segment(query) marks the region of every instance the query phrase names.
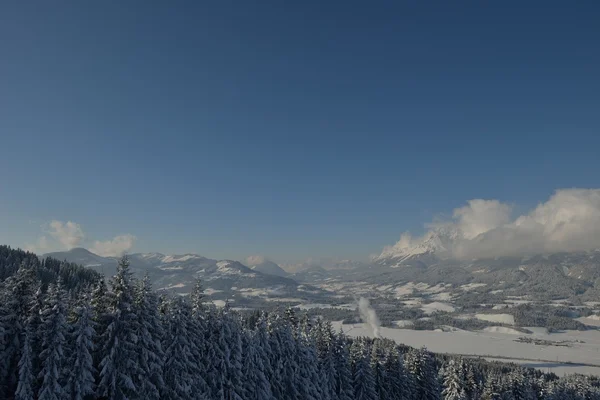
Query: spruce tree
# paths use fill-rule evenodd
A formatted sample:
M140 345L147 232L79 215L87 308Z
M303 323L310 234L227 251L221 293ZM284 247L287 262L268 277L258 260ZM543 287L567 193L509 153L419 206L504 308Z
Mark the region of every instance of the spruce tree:
M38 289L33 265L23 261L15 274L11 276L3 282L4 289L0 293L0 321L2 338L0 336L0 398L9 398L15 391L17 387L20 356L25 327L35 290Z
M336 393L339 400L352 400L354 395L353 375L352 373L350 355L348 343L340 327L340 331L335 341L334 356L335 362L334 362L336 373Z
M139 374L135 379L135 384L147 400L158 400L163 389L164 384L163 377L164 354L161 342L164 335L158 311L158 300L155 293L152 290L152 286L147 274L136 288L135 297L135 303L137 311L138 322L137 326L138 330L137 334L138 340L137 350L138 362L140 367Z
M44 309L42 311L42 319L40 327L40 336L42 339L42 350L40 355L42 368L38 377L42 380L38 398L41 400L56 400L63 399L66 395L63 385L65 360L64 349L66 339L67 329L65 303L65 296L60 279L57 285L50 284Z
M34 383L36 378L34 372L32 362L33 357L32 352L32 347L31 345L33 333L31 327L27 327L23 343L22 353L18 364L19 370L17 389L15 395L15 400L29 400L34 398Z
M378 397L375 385L375 381L369 363L367 356L367 351L363 343L356 339L352 344L351 349L351 357L353 376L353 380L354 398L357 400L377 400Z
M70 340L73 345L72 353L68 358L68 368L70 372L68 378L66 391L70 400L82 400L95 392L95 369L93 363L94 340L96 339L92 314L91 307L85 298L83 303L75 309L73 319L73 325L69 336Z
M442 396L444 400L466 400L467 396L465 390L465 383L463 375L463 367L461 361L450 360L444 368L443 381L443 387Z
M413 349L408 352L406 360L406 368L411 375L414 383L414 395L416 400L436 400L440 398L440 392L437 374L433 358L429 352L425 349Z
M103 339L102 358L100 365L100 379L97 389L98 395L119 400L133 398L141 395L135 385L135 380L142 372L137 355L138 335L138 321L134 304L134 291L128 258L125 256L119 261L116 275L112 278L112 295L109 299L109 306L110 320Z

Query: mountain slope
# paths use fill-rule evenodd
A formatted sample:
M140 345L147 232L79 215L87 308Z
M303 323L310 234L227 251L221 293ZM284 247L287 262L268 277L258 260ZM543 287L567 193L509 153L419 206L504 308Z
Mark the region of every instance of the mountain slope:
M257 262L249 262L253 260L251 256L247 261L248 265L252 270L271 275L283 277L287 277L290 275L286 271L282 269L279 265L269 260L263 258L254 260L254 261L259 261Z
M196 254L166 255L159 253L137 253L129 255L130 269L136 276L141 277L147 274L157 290L167 290L182 294L189 293L198 278L202 281L207 293L214 298L225 298L236 297L240 298L261 297L302 297L309 293L319 292L318 289L298 284L295 280L285 277L262 272L256 268L252 269L236 261L210 259ZM110 257L102 257L81 248L77 248L67 251L43 255L80 264L96 270L109 277L115 273L118 259Z
M396 245L385 247L381 254L373 258L373 263L384 266L398 267L404 264L410 264L416 261L424 262L430 264L440 259L451 258L452 249L462 236L461 232L455 228L441 227L430 231L422 238L414 240L412 238L404 236Z

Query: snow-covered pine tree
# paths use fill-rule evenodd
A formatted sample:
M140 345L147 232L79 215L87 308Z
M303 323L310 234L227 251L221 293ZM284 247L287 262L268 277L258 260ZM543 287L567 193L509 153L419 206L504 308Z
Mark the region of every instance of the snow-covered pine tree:
M472 399L476 400L479 399L481 392L481 383L472 364L468 362L468 364L461 360L463 367L463 371L467 371L464 373L465 391L467 399Z
M243 383L243 398L249 400L273 400L270 384L265 374L265 370L264 361L260 354L260 348L258 332L246 332L242 335L243 361L243 370L244 374Z
M307 334L306 330L309 329L309 325L300 323L296 331L296 357L298 368L297 379L300 398L310 400L310 399L319 400L330 400L326 390L322 390L326 384L324 377L319 375L319 363L314 344L311 339Z
M138 360L140 367L140 373L135 379L134 383L147 400L158 400L163 389L164 384L163 377L164 354L161 343L164 334L158 311L158 300L156 294L152 290L152 285L147 274L137 286L135 293L135 303L137 311L138 322L137 326L138 330L137 334L138 338L137 352Z
M224 394L225 376L227 369L227 362L226 345L224 342L224 334L221 329L222 325L220 320L216 315L216 311L214 307L207 310L207 317L205 325L206 333L206 358L207 362L206 371L206 381L208 385L209 395L209 399L224 399Z
M445 400L467 400L465 389L466 384L463 375L463 371L462 360L455 361L453 358L444 366L443 381L443 385L442 398Z
M0 398L10 398L17 388L20 356L22 345L21 341L24 335L25 324L28 317L34 292L37 288L37 283L33 266L23 261L15 274L6 279L3 283L4 290L0 291L0 321L2 338L0 336Z
M25 336L23 340L23 344L21 356L18 366L19 368L18 382L17 389L15 393L15 400L29 400L34 399L34 384L36 377L33 369L32 360L33 359L31 342L32 342L33 331L29 325L25 331Z
M338 400L338 396L336 390L337 373L335 367L335 335L329 322L325 323L319 319L315 323L310 332L311 339L315 346L318 358L318 372L321 381L319 385L323 396L332 400Z
M375 381L370 367L366 349L361 340L357 339L353 341L350 351L350 357L352 366L353 378L354 399L359 400L377 400L378 397L375 385Z
M117 272L111 281L112 287L112 294L109 298L109 305L108 310L111 317L103 338L102 357L100 364L100 379L97 389L98 395L114 399L126 399L141 396L134 383L135 379L142 373L138 362L137 351L138 339L137 335L138 329L138 321L134 304L134 292L131 273L129 269L129 261L125 255L118 263Z
M517 369L511 372L508 377L508 383L513 396L514 400L535 400L536 397L533 391L529 381L525 374L525 370Z
M406 382L406 378L401 356L395 346L390 349L386 355L383 367L385 371L386 375L387 395L389 399L408 400L411 396L410 391Z
M267 322L267 328L269 340L271 372L270 383L271 381L271 391L276 399L281 399L285 398L286 389L283 380L285 357L279 336L279 327L281 324L281 318L277 315L273 313L268 315Z
M241 327L233 316L229 314L229 310L225 307L221 316L224 323L227 343L229 357L228 368L226 373L225 398L228 400L241 400L244 392L242 383L243 379L242 372L242 350Z
M335 339L334 350L334 362L336 373L336 393L339 400L353 400L354 396L354 392L353 377L350 356L349 346L344 334L340 327L340 331Z
M38 376L42 380L38 397L39 400L62 400L66 395L63 385L65 360L64 349L68 329L66 321L65 294L59 277L58 283L49 285L47 296L42 313L42 319L40 327L40 336L42 339L42 350L40 355L41 363L41 370Z
M169 331L165 333L166 341L164 371L164 392L161 396L161 399L177 400L213 398L198 389L205 386L204 377L200 376L198 366L198 360L195 360L192 352L190 343L193 339L190 335L190 331L191 307L181 298L177 298L168 300L167 306L166 315L169 320ZM197 383L201 380L202 384Z
M95 284L92 290L90 302L91 306L92 316L96 333L97 341L98 345L96 345L92 354L94 365L98 373L103 356L103 344L107 339L107 329L112 317L109 308L112 293L109 292L106 283L104 279L99 279Z
M293 319L290 319L289 313L286 319L281 320L275 331L275 337L278 342L281 355L282 364L281 366L280 375L285 396L291 400L300 399L299 384L299 377L298 373L299 369L296 353L297 352L296 343L292 329L292 325Z
M440 398L440 391L437 373L432 355L424 348L422 349L411 349L406 356L406 369L412 376L414 387L414 400L436 400Z
M481 398L483 400L501 400L502 398L500 394L497 382L495 375L489 374L484 385Z
M42 290L42 286L41 282L37 282L31 301L28 317L26 323L29 330L31 350L32 350L32 357L31 359L33 371L39 371L41 368L40 361L41 345L42 341L39 336L41 321L41 313L44 306L44 301L45 295ZM36 392L40 382L35 378L33 384L34 392Z
M267 320L265 314L261 313L257 321L253 341L256 358L257 368L262 368L262 369L268 389L263 390L267 394L264 398L268 400L273 397L272 386L272 382L274 382L274 374L271 363L273 357L268 330L267 329Z
M375 383L375 387L378 394L378 398L381 400L387 400L391 397L389 391L389 381L383 364L385 359L384 353L383 342L376 338L371 349L370 364Z
M68 358L68 368L69 374L66 389L69 400L82 400L95 392L95 370L92 356L94 349L95 332L92 311L87 298L84 298L82 303L76 307L73 313L72 328L68 337L72 345L72 352Z

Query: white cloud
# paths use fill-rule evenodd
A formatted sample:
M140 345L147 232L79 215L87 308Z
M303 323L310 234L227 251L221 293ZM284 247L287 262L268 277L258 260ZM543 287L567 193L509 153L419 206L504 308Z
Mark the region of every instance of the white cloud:
M43 235L36 242L27 244L23 247L29 251L40 254L58 251L69 250L75 247L85 246L88 241L84 242L86 236L80 224L70 221L65 222L57 220L53 220L41 226ZM97 254L104 256L120 256L132 248L137 237L130 234L123 234L106 241L95 241L89 250Z
M269 261L265 256L259 255L255 255L251 256L248 256L245 261L246 265L253 266L262 264L268 261Z
M432 229L423 236L416 238L405 232L395 245L386 247L381 256L390 256L390 252L397 254L420 244L442 227L448 232L457 232L456 237L452 238L450 251L457 258L477 258L520 255L567 251L582 251L600 248L600 189L559 189L550 198L529 212L511 219L511 206L496 200L475 199L468 201L466 206L454 209L452 220L425 225Z
M56 240L60 242L64 248L68 250L78 246L84 238L84 234L82 230L80 225L71 221L64 223L62 221L54 220L50 222L49 227L48 233Z
M453 215L456 224L459 229L467 239L472 239L481 234L504 225L510 221L511 207L496 200L473 199L468 201L468 205L454 210Z
M113 256L121 256L132 248L135 242L136 237L130 234L125 234L123 235L119 235L110 240L104 241L95 241L93 247L89 250L94 253L104 257Z

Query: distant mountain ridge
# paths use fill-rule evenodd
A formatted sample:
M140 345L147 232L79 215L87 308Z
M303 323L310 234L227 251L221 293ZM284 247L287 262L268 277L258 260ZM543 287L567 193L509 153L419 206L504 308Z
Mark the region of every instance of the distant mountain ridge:
M253 269L237 261L229 260L216 260L195 254L167 255L160 253L135 253L128 256L131 271L139 277L148 274L153 282L155 289L172 291L183 294L189 293L196 279L201 279L208 293L214 294L218 297L230 298L230 296L251 293L259 296L265 293L274 296L294 296L301 295L305 287L294 280L285 276L268 273L268 271L277 272L279 267L274 263L257 266ZM42 256L74 262L93 269L109 277L115 273L118 260L116 257L102 257L82 248L75 248L68 251L49 253ZM319 291L315 288L308 288L309 291Z

